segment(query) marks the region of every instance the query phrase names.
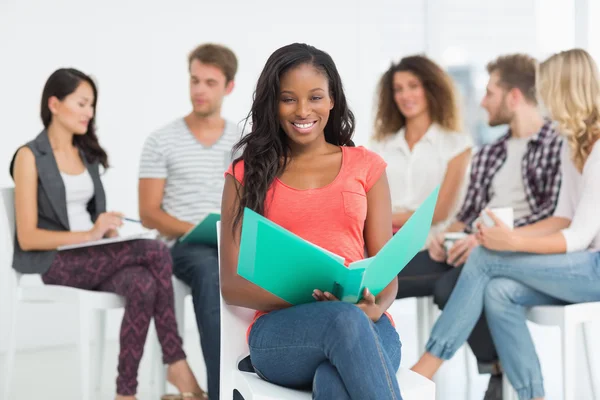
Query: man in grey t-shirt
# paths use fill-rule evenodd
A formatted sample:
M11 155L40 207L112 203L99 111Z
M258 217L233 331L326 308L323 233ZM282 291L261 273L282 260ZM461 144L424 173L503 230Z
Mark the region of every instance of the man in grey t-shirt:
M221 108L224 97L233 90L235 74L237 70L237 59L232 51L220 45L206 44L198 47L189 55L190 91L193 111L185 117L176 120L150 135L146 141L141 157L139 177L139 201L140 215L144 226L158 230L163 238L171 242L175 276L190 286L208 377L208 392L211 399L219 399L220 337L220 310L218 256L216 247L194 244L181 244L175 240L186 233L212 210L220 210L225 171L231 161L231 149L240 137L237 125L221 118Z

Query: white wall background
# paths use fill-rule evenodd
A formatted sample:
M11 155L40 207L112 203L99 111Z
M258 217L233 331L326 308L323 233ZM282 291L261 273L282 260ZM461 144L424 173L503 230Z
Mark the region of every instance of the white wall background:
M144 139L153 130L189 111L186 55L196 45L205 42L217 42L230 46L240 59L235 91L225 101L224 116L239 122L247 115L256 79L269 54L280 46L296 41L309 43L330 52L342 76L350 104L357 116L356 143L365 143L370 134L375 83L391 61L412 53L426 52L442 64L470 64L483 71L477 86L484 87L486 78L483 68L486 62L500 54L519 51L541 56L574 45L573 0L507 0L500 2L472 0L306 0L302 2L224 0L214 1L175 0L158 5L142 0L52 0L0 0L0 188L12 185L7 166L16 148L34 137L41 130L39 103L43 86L49 74L59 67L72 66L94 75L100 88L97 119L100 141L108 152L113 166L104 177L110 208L137 216L137 181L138 159ZM73 343L77 317L67 308L32 306L21 309L19 347L24 349ZM10 310L9 265L0 267L0 352L4 347L7 322ZM558 334L549 338L545 329L546 342L555 347L542 349L544 368L558 368ZM546 382L550 385L548 399L558 399L559 382ZM115 313L110 320L110 329L116 338L120 313ZM600 56L598 41L590 40L590 47ZM194 326L193 315L188 312L188 326ZM600 8L597 4L590 7L598 16Z

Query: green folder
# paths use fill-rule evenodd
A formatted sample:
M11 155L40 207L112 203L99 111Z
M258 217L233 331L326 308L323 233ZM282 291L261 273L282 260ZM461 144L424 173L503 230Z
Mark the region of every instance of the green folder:
M375 295L380 293L424 246L428 236L439 191L439 185L421 205L404 225L379 252L376 256L354 262L346 268L343 258L305 240L249 209L245 208L242 229L238 265L238 274L273 294L294 305L314 302L312 295L314 289L331 292L339 299L346 302L355 303L361 299L363 290L367 288Z
M216 222L220 220L220 211L213 212L210 212L206 217L178 240L182 243L188 243L212 245L217 246L217 239Z

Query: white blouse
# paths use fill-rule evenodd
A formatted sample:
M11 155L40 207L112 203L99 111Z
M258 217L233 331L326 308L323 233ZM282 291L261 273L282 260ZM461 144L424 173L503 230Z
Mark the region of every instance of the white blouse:
M562 147L561 162L562 180L557 207L553 215L571 220L570 226L562 231L567 244L567 252L572 252L588 250L595 251L600 251L600 214L597 209L600 204L600 141L597 141L586 161L582 173L578 171L571 159L569 146L565 142Z
M416 210L436 186L443 182L449 162L458 155L473 146L472 138L467 133L449 132L434 122L426 133L413 147L411 152L406 141L404 128L395 134L389 136L382 141L372 141L369 148L382 156L388 165L386 171L390 188L393 212L412 211ZM441 222L432 227L430 233L434 234L445 230L454 217L464 196L468 181L466 178L460 190L460 195L447 220Z

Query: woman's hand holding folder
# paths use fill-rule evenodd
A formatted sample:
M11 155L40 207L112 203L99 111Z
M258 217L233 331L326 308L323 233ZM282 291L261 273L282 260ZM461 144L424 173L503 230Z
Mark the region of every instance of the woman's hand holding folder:
M374 322L377 322L381 317L385 311L377 304L375 296L370 292L368 288L363 289L363 297L361 301L356 304L356 306L363 310L368 317ZM318 301L340 301L334 295L328 292L323 292L317 289L313 290L313 298Z

